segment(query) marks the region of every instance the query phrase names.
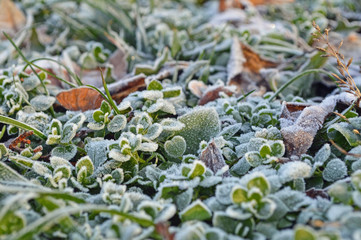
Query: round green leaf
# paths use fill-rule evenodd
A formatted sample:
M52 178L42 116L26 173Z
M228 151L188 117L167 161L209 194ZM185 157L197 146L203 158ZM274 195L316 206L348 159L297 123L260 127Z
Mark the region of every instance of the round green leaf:
M231 198L233 203L240 204L238 203L246 202L247 200L247 190L241 187L237 186L235 186L232 191L231 194Z
M126 117L123 115L117 115L108 123L107 128L110 132L114 132L112 133L118 132L124 129L126 125L127 121Z
M53 105L56 100L55 98L51 96L39 95L30 100L30 104L33 106L36 111L44 111L48 109Z
M186 149L186 142L184 138L180 136L175 136L170 140L166 141L164 145L164 148L167 153L168 154L173 157L181 157L184 153Z

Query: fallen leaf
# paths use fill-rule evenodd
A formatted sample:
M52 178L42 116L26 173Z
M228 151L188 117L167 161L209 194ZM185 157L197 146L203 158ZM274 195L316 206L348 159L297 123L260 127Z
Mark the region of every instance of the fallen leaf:
M191 93L199 98L198 105L204 105L209 102L219 98L220 96L221 98L220 93L222 92L229 96L233 95L235 91L231 86L218 85L212 86L208 86L201 81L195 80L189 81L188 88L191 92Z
M226 166L226 164L221 151L216 145L214 141L212 141L202 152L200 156L200 160L205 163L205 165L209 168L215 173L216 173L225 166ZM222 175L225 176L230 176L229 170Z
M269 68L277 66L277 63L265 59L261 57L253 50L248 46L240 42L238 38L234 38L231 48L231 52L229 60L227 66L227 85L234 85L237 89L236 93L247 92L257 89L260 89L261 86L268 87L267 81L264 81L259 71L264 68Z
M10 35L14 35L20 29L25 26L26 20L25 16L21 10L10 0L0 0L0 30L6 32Z
M199 99L198 104L199 105L204 105L209 102L213 101L221 97L220 94L222 92L229 96L233 95L234 91L228 86L213 86L215 87L210 87L205 91L204 92L201 98Z
M253 50L248 46L244 44L241 44L242 51L246 61L244 64L244 68L250 72L259 74L260 70L263 68L267 68L276 67L277 65L277 63L262 58Z
M311 146L314 138L318 130L322 128L324 121L328 115L332 113L338 99L333 96L325 99L318 105L309 106L305 106L294 104L290 104L284 103L282 108L281 119L280 117L281 132L286 149L288 155L294 155L299 156L306 153ZM290 108L286 107L290 105Z
M291 3L295 1L293 0L248 0L254 5L261 5L276 4L280 4Z
M203 93L208 87L203 81L193 80L191 80L188 85L188 89L189 89L191 93L199 98L201 98L203 94Z
M222 12L230 8L240 8L242 9L246 7L241 0L219 0L219 11ZM295 0L247 0L255 6L258 5L278 4L290 3L294 1Z
M122 78L127 74L128 64L127 59L127 55L125 51L123 50L118 49L110 56L109 61L109 63L113 65L112 73L112 77L117 80Z
M57 94L56 98L62 106L68 110L77 111L85 111L99 108L103 99L103 98L100 93L93 89L88 87L77 87L79 88L74 88L69 90L63 91L58 94Z
M144 89L146 86L145 80L146 76L144 74L140 74L138 75L133 77L122 79L114 83L110 84L108 84L108 88L111 95L114 100L118 103L119 103L126 97L131 93L140 90ZM104 90L103 87L101 90L105 91Z

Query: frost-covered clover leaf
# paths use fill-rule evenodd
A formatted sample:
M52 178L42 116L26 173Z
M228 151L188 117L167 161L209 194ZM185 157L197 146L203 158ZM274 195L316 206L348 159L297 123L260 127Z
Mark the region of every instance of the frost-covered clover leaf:
M164 148L167 153L168 154L173 157L181 157L185 151L186 149L186 142L183 137L179 136L176 136L169 140L164 143Z

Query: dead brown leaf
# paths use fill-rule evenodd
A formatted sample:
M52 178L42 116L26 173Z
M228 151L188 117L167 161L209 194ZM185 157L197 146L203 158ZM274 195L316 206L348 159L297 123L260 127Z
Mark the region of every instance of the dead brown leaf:
M117 80L122 78L127 74L128 64L127 59L127 55L125 51L118 49L110 56L109 61L109 63L113 65L112 73L112 77Z
M219 0L219 11L222 12L230 8L239 8L243 9L245 6L245 1L239 0ZM248 0L248 2L249 2L256 6L257 5L280 4L289 3L290 3L294 1L295 0Z
M207 148L203 150L200 156L200 160L205 163L205 165L209 168L215 173L224 167L226 164L221 151L216 145L214 141L212 141L207 147ZM229 170L222 175L225 176L230 176Z
M102 100L104 100L104 99L100 93L93 89L88 87L77 87L79 88L75 88L68 90L63 91L58 94L57 94L56 98L62 106L68 110L77 111L85 111L99 108L101 104Z
M146 76L143 74L141 74L136 76L123 79L111 84L108 84L108 88L111 95L114 100L118 103L119 103L126 97L131 93L135 92L136 91L144 89L146 86L145 80ZM104 91L103 87L102 90Z
M213 101L219 98L220 97L220 93L222 92L229 96L232 96L234 92L229 87L223 86L217 86L213 87L210 87L205 91L200 99L199 98L198 105L204 105L209 102Z
M285 103L284 102L280 119L281 132L288 156L294 155L299 156L306 153L311 146L314 138L318 131L322 128L324 121L328 115L332 113L334 108L336 104L337 99L333 97L329 97L324 100L318 105L309 106L300 104L291 103Z
M25 16L21 10L10 0L0 0L0 30L6 32L10 35L14 35L20 29L25 26L26 20Z
M201 81L195 80L189 81L188 88L191 92L193 94L199 98L198 105L204 105L209 102L218 99L220 96L221 91L229 96L233 95L235 91L229 86L218 85L214 86L208 86Z
M228 75L227 80L227 85L234 85L237 89L236 93L247 92L260 89L262 86L267 88L268 86L267 82L263 80L263 79L259 71L263 68L267 68L276 67L278 63L265 59L260 56L250 47L240 42L238 38L234 38L233 43L231 48L231 52L227 67L227 71Z
M263 68L270 68L278 66L276 65L278 64L272 61L268 60L267 60L261 57L253 50L248 46L244 44L241 44L242 51L246 61L244 64L244 68L250 72L259 74L260 70Z

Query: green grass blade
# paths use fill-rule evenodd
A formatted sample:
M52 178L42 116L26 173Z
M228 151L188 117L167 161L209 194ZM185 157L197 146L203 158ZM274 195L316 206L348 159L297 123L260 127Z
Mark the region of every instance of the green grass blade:
M323 73L329 76L330 78L334 79L334 77L328 72L322 69L312 69L301 72L292 78L287 82L280 87L273 95L273 96L268 99L269 103L270 102L273 100L283 91L290 85L297 80L301 78L306 75L314 73Z
M44 140L47 140L47 136L43 133L37 129L27 124L23 123L19 121L2 115L0 115L0 122L3 123L10 125L16 126L16 127L29 131L33 131L35 135L39 137Z
M24 228L16 234L12 236L12 239L33 239L33 235L40 233L56 224L62 219L70 215L77 214L84 212L103 213L107 213L115 216L119 216L137 223L142 226L147 227L154 226L154 223L152 221L144 219L119 211L110 208L106 206L87 204L79 206L69 206L58 209L47 214L43 217L30 224Z

